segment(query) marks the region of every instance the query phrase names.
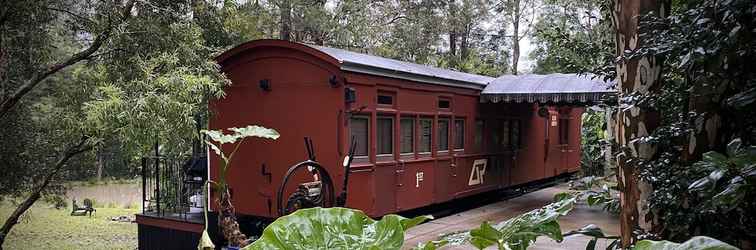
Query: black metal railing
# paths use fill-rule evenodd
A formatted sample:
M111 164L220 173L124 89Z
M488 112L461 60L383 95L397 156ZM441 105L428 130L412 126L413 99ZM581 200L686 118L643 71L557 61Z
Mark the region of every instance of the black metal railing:
M142 213L146 215L162 217L187 221L203 221L203 216L202 210L205 198L202 188L204 182L204 178L199 176L193 176L189 174L191 166L195 161L188 157L175 157L151 156L142 158Z

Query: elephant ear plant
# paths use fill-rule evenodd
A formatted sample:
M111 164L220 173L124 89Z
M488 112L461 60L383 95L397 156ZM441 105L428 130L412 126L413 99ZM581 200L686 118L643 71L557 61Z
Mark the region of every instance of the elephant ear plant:
M231 246L235 246L242 247L248 244L246 235L241 232L235 216L235 211L230 199L229 187L226 178L230 166L231 160L246 138L251 137L255 137L271 139L277 139L280 135L276 130L254 125L241 128L229 128L230 133L227 134L220 130L203 130L200 132L206 136L205 142L214 153L220 157L222 161L218 178L214 183L217 197L216 201L220 210L218 214L218 222L224 237ZM223 150L224 144L231 144L233 148L228 155Z
M391 214L383 216L381 220L375 221L361 211L353 209L337 207L329 208L318 208L300 209L289 215L281 217L266 227L258 240L243 249L249 250L288 249L364 249L368 250L400 249L403 244L405 231L410 228L432 218L431 216L419 216L411 219Z

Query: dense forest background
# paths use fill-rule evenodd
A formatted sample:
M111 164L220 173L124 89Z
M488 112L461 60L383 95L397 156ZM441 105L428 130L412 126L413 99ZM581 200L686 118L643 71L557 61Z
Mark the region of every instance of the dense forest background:
M40 170L54 163L59 153L83 135L93 147L70 161L56 179L73 180L135 177L140 157L158 140L174 153L187 153L195 126L194 115L201 112L203 99L194 96L221 95L220 85L227 84L211 63L212 56L241 43L255 39L278 38L345 49L461 71L492 76L514 73L513 61L521 53L514 45L527 38L533 46L534 69L518 69L514 72L563 73L587 71L604 62L602 57L585 57L585 53L599 53L604 57L612 55L610 29L601 1L470 0L458 1L277 0L261 1L136 1L128 20L119 20L116 9L125 7L124 1L23 1L7 1L2 8L0 55L0 100L5 101L27 81L51 65L70 59L73 54L97 46L94 52L48 77L1 118L2 134L2 194L18 194L46 172ZM195 89L178 89L170 83L194 81ZM207 79L186 79L200 76Z
M606 106L636 126L629 130L610 129L621 142L613 148L622 172L619 189L635 199L647 202L640 217L623 206L622 216L644 226L630 228L634 237L654 237L677 240L700 234L715 236L731 243L746 246L755 241L756 148L752 146L756 133L756 78L752 67L756 52L756 9L752 0L642 1L659 10L647 16L648 9L631 13L611 1L587 0L284 0L235 1L199 0L0 0L0 197L26 197L0 230L0 243L21 214L45 194L59 193L65 181L105 178L134 178L137 174L140 159L159 141L161 154L190 154L209 99L223 97L223 86L230 84L212 60L213 56L234 46L253 39L274 38L347 49L412 62L491 76L522 73L590 73L625 84L618 99ZM521 42L530 40L532 68L521 68ZM630 65L639 85L632 86L626 74ZM618 26L620 20L641 25ZM636 181L642 185L622 186Z

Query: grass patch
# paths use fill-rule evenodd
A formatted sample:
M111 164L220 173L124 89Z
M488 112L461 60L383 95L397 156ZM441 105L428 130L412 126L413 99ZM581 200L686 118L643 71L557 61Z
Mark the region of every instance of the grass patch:
M87 216L70 216L70 209L64 209L58 210L47 207L50 205L39 202L23 216L20 223L14 227L8 236L3 247L7 249L135 249L137 245L137 223L111 222L109 217L125 215L132 216L139 211L135 209L113 208L97 208L97 212L91 218ZM0 204L0 217L4 221L15 208L7 202Z

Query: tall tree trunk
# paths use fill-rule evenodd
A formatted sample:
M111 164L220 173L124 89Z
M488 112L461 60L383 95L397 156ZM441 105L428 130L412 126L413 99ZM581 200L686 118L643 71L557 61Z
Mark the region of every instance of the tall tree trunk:
M457 52L457 33L458 29L457 16L457 7L454 1L448 1L449 15L447 19L449 22L449 28L448 33L450 54L452 58L456 58Z
M291 40L291 0L282 0L279 9L280 7L281 24L279 34L281 40L287 40L287 41Z
M456 46L457 40L457 35L454 30L450 31L448 35L449 39L449 43L450 47L449 46L450 51L450 55L453 57L455 57L457 53L456 50L457 50Z
M620 108L611 124L615 125L614 129L616 141L619 147L617 154L618 176L618 184L621 191L620 195L621 209L620 219L621 245L627 247L634 243L636 229L641 229L647 231L651 230L651 225L646 222L649 215L645 207L645 203L648 195L651 191L650 186L639 178L635 159L651 159L657 155L655 145L635 139L647 136L658 127L660 118L659 111L647 108L643 108L633 105L631 95L636 94L647 95L659 91L662 61L656 57L642 57L629 60L624 58L626 51L635 51L643 41L640 41L638 31L639 17L652 11L663 16L668 9L669 4L663 4L664 0L615 0L612 13L615 28L616 52L617 56L622 59L617 62L617 83L619 88Z
M1 250L7 236L13 227L17 224L19 219L41 196L41 192L48 186L50 182L65 165L69 159L77 155L88 151L92 149L92 145L86 145L88 138L84 136L77 144L70 147L65 150L50 170L44 177L42 183L34 189L27 199L16 208L7 219L0 230L0 250Z
M512 66L512 74L517 76L518 72L518 64L520 53L520 40L519 33L520 11L520 0L514 0L513 3L513 21L512 19L513 28L512 43L513 41Z
M460 57L465 59L468 55L469 51L469 37L471 30L471 28L472 24L468 23L465 26L465 30L460 40L461 40L460 47Z
M97 170L96 177L98 182L102 180L102 176L104 165L104 156L102 150L103 149L96 151L96 166Z

